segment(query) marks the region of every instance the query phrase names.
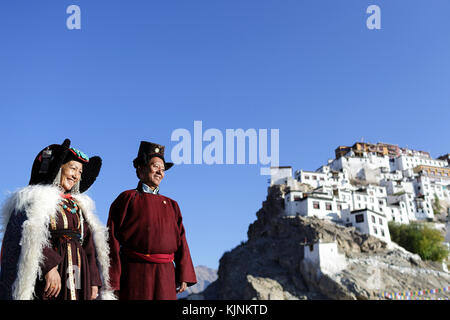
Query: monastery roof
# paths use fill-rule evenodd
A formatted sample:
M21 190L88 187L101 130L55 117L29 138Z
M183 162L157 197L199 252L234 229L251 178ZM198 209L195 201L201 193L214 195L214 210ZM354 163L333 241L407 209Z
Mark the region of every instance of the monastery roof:
M322 200L332 201L334 199L330 198L321 197L314 195L308 194L304 194L304 197L297 201L303 201L307 199L308 198Z
M363 209L360 209L351 211L351 214L354 214L360 212L369 211L378 215L383 216L381 217L386 217L386 215L380 212L375 211L367 208Z

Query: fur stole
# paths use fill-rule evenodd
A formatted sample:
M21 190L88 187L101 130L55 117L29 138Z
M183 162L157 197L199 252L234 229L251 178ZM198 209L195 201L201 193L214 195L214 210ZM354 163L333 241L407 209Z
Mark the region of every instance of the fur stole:
M44 247L49 246L50 242L50 218L56 216L61 191L56 187L51 185L30 185L13 193L7 198L1 211L2 216L0 230L4 234L11 215L17 212L25 212L27 219L23 222L20 243L21 247L16 279L12 287L12 295L14 300L29 300L33 299L35 283L38 276L42 280L41 266L44 259L42 252ZM92 232L97 255L97 259L103 284L99 292L100 299L110 300L116 299L109 285L109 247L107 241L108 235L106 227L102 225L95 213L95 204L87 195L83 194L72 195L77 200L84 217Z

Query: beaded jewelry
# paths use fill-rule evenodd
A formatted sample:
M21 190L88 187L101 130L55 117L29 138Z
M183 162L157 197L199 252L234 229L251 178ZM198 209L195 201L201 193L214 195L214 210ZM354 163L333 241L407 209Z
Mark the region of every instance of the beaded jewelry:
M73 204L73 208L71 209L66 205L64 203L63 207L66 211L71 213L74 214L77 212L77 205L74 201L70 199L69 201Z

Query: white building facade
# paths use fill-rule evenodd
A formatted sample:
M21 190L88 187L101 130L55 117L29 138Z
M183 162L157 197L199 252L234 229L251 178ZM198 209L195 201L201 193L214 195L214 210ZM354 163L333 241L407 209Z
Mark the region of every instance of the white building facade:
M339 272L346 268L347 264L346 260L345 255L338 252L338 248L336 242L318 242L313 244L304 246L304 260L310 263L323 273L328 274L334 274Z
M437 197L444 211L450 212L450 170L447 158L432 159L427 152L417 151L405 148L398 148L388 145L394 152L384 153L381 143L378 149L374 151L360 149L355 151L349 147L340 147L336 150L344 150L335 160L327 160L327 164L320 167L315 171L297 170L292 177L292 167L274 167L270 185L283 184L288 186L284 201L284 215L289 216L314 216L325 219L329 219L342 224L354 226L363 233L371 234L389 243L390 239L387 223L391 221L407 224L415 220L431 220L435 218L433 207ZM308 186L307 191L303 186Z
M361 209L359 210L352 210L354 211L347 210L343 211L342 216L346 226L349 227L353 226L359 231L364 234L368 234L378 238L382 240L387 243L391 242L389 230L388 225L388 221L385 215L381 213L373 211L369 209Z

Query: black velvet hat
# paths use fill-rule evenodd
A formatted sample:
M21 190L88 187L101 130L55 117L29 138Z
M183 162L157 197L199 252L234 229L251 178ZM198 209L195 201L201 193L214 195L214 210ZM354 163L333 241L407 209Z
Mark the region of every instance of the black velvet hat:
M138 166L147 165L152 157L157 157L161 158L164 162L165 166L165 171L169 170L174 164L170 162L166 162L164 158L164 152L165 146L154 143L145 141L141 141L137 157L133 161L134 168L137 168Z
M73 160L79 161L84 165L79 188L80 193L86 192L95 181L101 169L102 161L100 157L96 156L89 158L83 153L73 148L70 148L70 140L66 138L61 145L55 144L49 145L38 153L33 163L29 185L42 184L53 184L54 181L62 165L67 162Z

